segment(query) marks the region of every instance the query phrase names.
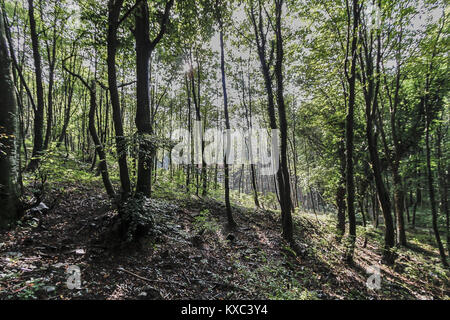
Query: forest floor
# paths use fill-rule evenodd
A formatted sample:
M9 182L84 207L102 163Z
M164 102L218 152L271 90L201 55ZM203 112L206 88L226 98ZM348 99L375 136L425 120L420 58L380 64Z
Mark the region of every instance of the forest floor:
M117 211L112 209L99 180L88 183L67 182L53 185L47 202L57 199L52 208L46 212L29 215L11 231L0 234L0 299L450 299L449 271L441 268L438 253L428 230L408 232L411 248L398 250L398 257L394 268L379 264L383 231L372 228L366 233L359 231L354 263L351 267L342 262L344 245L336 242L334 234L334 220L331 215L295 214L295 236L303 254L299 257L289 248L280 235L279 213L240 207L233 209L238 228L234 231L227 230L223 203L213 199L202 199L192 196L182 199L150 200L167 210L155 216L155 231L134 250L108 250L99 240ZM71 290L67 288L67 267L77 265L81 271L82 288ZM375 291L365 286L368 278L367 268L373 265L381 267L381 288ZM364 248L364 236L368 242Z

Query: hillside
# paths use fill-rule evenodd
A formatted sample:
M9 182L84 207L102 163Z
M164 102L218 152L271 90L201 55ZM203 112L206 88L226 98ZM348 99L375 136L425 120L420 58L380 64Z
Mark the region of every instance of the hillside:
M255 299L449 299L449 271L444 271L439 263L439 255L428 230L408 232L412 248L398 250L397 262L392 268L381 264L380 247L382 243L382 229L368 228L366 232L359 228L354 264L350 266L342 261L344 245L336 242L334 234L335 218L331 215L297 212L294 216L296 241L302 251L300 256L292 251L280 235L279 212L260 210L238 206L232 206L238 228L233 231L227 230L224 203L211 198L202 199L192 196L181 199L150 199L155 225L150 234L139 243L126 248L111 248L102 238L116 212L110 205L99 181L78 184L68 181L53 185L45 202L55 204L49 211L29 213L13 230L0 236L0 299ZM71 264L81 268L82 289L68 290L66 283L68 276L65 272ZM369 276L365 270L372 265L381 266L381 290L369 290L365 284ZM365 235L368 244L363 248Z

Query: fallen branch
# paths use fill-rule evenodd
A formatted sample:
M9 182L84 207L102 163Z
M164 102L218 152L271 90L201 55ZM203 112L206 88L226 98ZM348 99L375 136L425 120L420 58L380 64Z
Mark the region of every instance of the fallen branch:
M121 271L133 276L141 280L151 283L158 283L175 284L185 287L185 285L183 284L167 280L154 280L143 277L137 274L127 270L121 267L117 268L118 271Z

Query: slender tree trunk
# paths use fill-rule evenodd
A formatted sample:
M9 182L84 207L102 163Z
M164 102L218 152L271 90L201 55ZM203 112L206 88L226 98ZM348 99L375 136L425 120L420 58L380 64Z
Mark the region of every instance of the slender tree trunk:
M105 154L103 146L97 134L97 131L95 127L95 114L97 106L96 99L96 84L93 79L90 90L90 99L89 122L89 131L94 142L95 146L95 150L99 157L99 166L100 172L102 176L103 183L109 197L114 199L115 195L114 189L111 183L107 166L106 154Z
M409 224L411 222L410 211L410 203L407 197L407 192L405 189L403 192L405 196L404 199L404 206L406 211L407 223Z
M356 226L355 209L354 205L355 199L354 172L353 158L354 148L354 116L355 98L356 94L355 90L356 78L356 67L358 43L359 5L357 0L353 0L353 26L351 46L351 66L350 75L348 79L349 87L349 97L346 121L346 188L347 212L349 220L349 234L350 246L346 258L347 262L352 262L356 238Z
M116 58L118 42L117 37L117 30L119 26L119 18L121 10L123 4L123 0L108 0L108 23L107 46L107 52L108 80L111 102L113 113L113 119L115 131L116 146L118 158L119 172L120 176L122 197L127 198L131 192L131 186L128 169L127 158L127 145L124 133L122 119L122 114L120 104L119 94L117 84Z
M367 52L368 48L364 48L365 56L360 48L361 68L362 70L360 78L363 86L365 102L366 124L366 135L372 169L379 202L385 222L385 241L382 261L391 266L395 260L395 254L391 251L395 244L395 239L394 224L391 209L391 204L388 191L382 177L382 173L381 164L378 152L377 143L377 134L374 133L374 128L377 110L378 110L378 98L380 83L380 67L382 54L381 37L378 33L376 40L377 44L376 57L376 66L374 67L372 52ZM381 6L379 0L377 6Z
M429 106L427 101L425 101L426 111L426 136L425 140L426 144L426 154L427 172L428 184L432 217L432 225L434 233L438 247L442 263L445 267L449 266L446 256L444 247L441 240L437 223L437 212L435 194L433 174L431 164L431 155L430 138L431 116L430 106ZM428 90L430 85L427 85ZM428 101L428 98L424 99Z
M404 196L403 189L401 183L401 179L400 175L398 171L398 167L399 163L397 162L393 167L393 174L394 196L394 201L396 218L397 236L397 240L399 245L403 246L407 246L407 242L406 238L404 216Z
M52 129L53 109L53 97L54 75L54 65L53 63L50 67L49 83L48 94L47 115L47 122L46 133L44 143L44 150L48 149L48 146L50 142L51 138Z
M293 230L291 212L290 189L285 190L284 188L289 182L289 177L287 165L286 151L287 143L287 134L286 114L284 106L282 66L283 58L283 47L281 29L281 17L282 1L276 0L276 25L277 49L277 57L276 74L278 89L278 103L282 105L280 111L280 127L283 121L284 135L282 130L281 164L279 169L276 174L276 180L278 183L278 190L276 190L282 213L282 217L283 237L293 245ZM267 42L266 35L263 24L263 11L261 3L259 3L259 16L258 22L252 5L250 9L250 15L254 30L258 52L259 59L261 64L261 69L264 79L265 87L267 95L267 107L270 123L270 127L273 131L277 129L277 125L275 113L275 107L272 76L270 70L270 64L266 56L266 50Z
M299 208L298 191L298 175L297 170L298 156L297 152L296 133L296 118L294 105L293 104L292 113L293 122L292 135L292 148L293 156L294 176L294 191L295 207Z
M34 5L33 0L28 0L29 7L28 12L30 23L30 31L31 35L33 56L35 68L37 103L34 120L34 133L32 158L28 166L28 170L35 170L39 162L39 158L43 150L43 137L44 115L44 96L42 74L41 58L39 45L39 41L34 14Z
M345 147L343 141L340 145L339 150L340 172L341 177L340 179L340 183L337 189L336 194L336 203L338 210L338 216L337 229L338 233L337 236L337 240L340 241L345 234L345 223L346 219L345 214L345 207L346 209L345 199L346 195L345 180L346 177L345 172L346 163L345 158Z
M382 178L380 161L377 148L376 136L374 136L372 122L372 117L369 113L367 120L366 132L373 172L378 196L378 200L382 211L385 224L385 243L383 257L384 261L388 264L394 264L394 257L391 251L395 244L395 240L394 225L391 210L391 204L388 192Z
M437 141L436 145L437 149L438 167L439 182L440 200L440 212L445 216L446 220L446 225L447 247L449 257L450 255L450 220L449 215L448 192L448 184L450 180L450 175L449 170L445 170L445 160L443 159L442 144L442 135L443 137L442 128L442 123L440 123L437 132Z
M71 107L73 98L74 88L74 82L73 80L72 82L70 78L63 80L66 82L65 87L65 92L68 96L64 108L64 117L63 126L57 142L57 148L59 148L66 136L67 129L69 124L70 118ZM75 67L75 58L71 70L74 71Z
M48 149L48 146L51 141L52 133L53 109L53 97L54 77L56 61L56 54L58 34L57 31L57 21L58 17L56 5L55 3L54 20L53 32L52 39L52 46L51 50L47 41L47 55L49 67L49 85L48 89L47 110L47 120L46 133L44 143L44 150Z
M437 213L433 174L431 164L431 157L430 134L433 116L432 106L430 101L431 97L430 91L432 83L432 79L431 75L433 71L433 64L437 47L435 43L431 57L431 61L428 68L425 83L425 93L423 101L425 108L426 120L425 127L425 131L427 175L428 184L432 218L432 225L443 266L448 268L449 266L441 239L437 223ZM443 23L437 34L436 44L442 32L444 24Z
M260 208L260 203L259 203L257 187L256 177L256 173L255 164L251 164L250 166L251 174L251 180L253 193L255 206L258 208Z
M413 206L412 219L411 225L412 229L415 229L416 223L416 214L417 208L419 204L421 201L421 194L420 183L419 181L416 191L416 199ZM419 177L420 176L420 172L418 172Z
M231 147L230 124L228 110L228 101L226 81L225 64L224 42L223 37L223 27L221 18L219 15L220 38L221 60L221 65L222 83L224 103L224 111L227 133L225 153L224 164L225 195L226 211L227 215L228 223L230 227L235 227L236 224L233 218L230 200L229 172L228 157Z
M363 222L363 226L365 230L366 229L367 223L365 212L364 205L364 199L363 199L359 201L359 205L361 212ZM366 248L368 240L366 233L364 237L364 242L363 247Z
M283 67L284 52L283 43L281 19L282 14L283 0L275 0L276 8L276 61L275 70L277 86L277 101L280 125L281 141L281 162L280 164L281 178L279 182L282 187L280 193L282 214L283 236L289 243L294 244L293 231L293 225L291 213L292 207L290 184L290 176L287 159L287 127L286 108L284 98Z
M191 110L191 100L189 84L187 76L185 76L186 91L187 95L188 111L188 116L187 114L188 120L188 129L190 137L189 141L189 145L190 149L189 152L191 155L191 162L192 160L192 137ZM192 162L186 166L186 189L189 194L190 188L190 175Z
M397 111L400 100L399 95L401 83L401 65L400 61L401 57L401 47L403 36L403 26L401 26L397 38L398 48L396 54L396 64L395 87L394 98L392 99L390 95L390 91L386 81L386 91L389 97L390 109L390 115L391 131L393 150L393 155L391 156L388 148L383 128L383 122L380 120L378 124L383 138L383 143L392 173L394 194L393 193L394 211L396 220L397 236L397 243L401 246L407 246L407 242L405 230L404 215L404 200L405 196L403 191L402 180L400 173L401 147L401 142L398 136L397 122Z
M242 164L241 167L239 175L238 190L239 194L241 194L242 179L244 171L244 164Z
M197 55L197 67L198 65L197 74L197 86L195 83L194 70L192 69L189 74L190 76L191 87L192 93L192 97L194 104L196 116L196 120L198 124L202 122L201 108L200 101L200 83L201 79L200 70L200 66ZM199 146L198 147L194 140L195 155L201 154L201 169L199 163L196 163L196 194L198 197L199 193L200 183L199 179L201 178L204 183L206 178L206 164L204 158L204 150L205 144L202 138ZM206 196L207 191L204 187L202 191L202 196ZM204 130L199 131L201 132L195 133L202 135ZM190 57L190 62L192 67L192 57ZM199 177L199 172L201 173ZM203 183L203 187L205 186ZM196 128L196 126L193 127ZM197 148L200 147L200 149Z
M245 108L245 112L247 127L248 131L252 129L252 94L250 74L249 72L248 87L248 106L246 102L245 87L245 80L242 74L242 100ZM250 161L250 172L251 176L250 176L253 193L254 202L256 207L260 208L257 189L256 172L255 164L253 162L254 158L252 148L252 142L250 138L247 145Z

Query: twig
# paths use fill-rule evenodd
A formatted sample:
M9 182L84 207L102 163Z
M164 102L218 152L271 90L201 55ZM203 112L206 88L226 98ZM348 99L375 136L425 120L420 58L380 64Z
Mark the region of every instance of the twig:
M78 235L87 225L87 223L85 224L77 231L76 232L75 234Z
M151 283L161 283L176 284L184 287L184 285L180 283L170 281L166 280L154 280L146 278L132 272L125 269L121 267L117 268L118 271L121 271L133 276L141 280Z
M41 256L48 257L53 257L56 255L52 255L41 252L36 253Z
M187 281L190 286L191 284L191 282L187 276L184 270L182 270L182 273L184 277Z

